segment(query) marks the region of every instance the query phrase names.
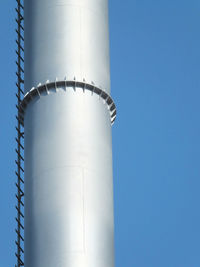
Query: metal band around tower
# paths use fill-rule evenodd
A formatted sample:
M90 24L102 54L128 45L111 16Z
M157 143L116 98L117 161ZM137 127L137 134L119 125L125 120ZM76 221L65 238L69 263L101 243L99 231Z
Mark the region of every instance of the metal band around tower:
M116 107L114 102L110 96L104 91L92 83L91 84L84 81L70 80L65 80L59 81L55 80L57 81L51 82L48 81L44 84L38 84L38 86L37 87L33 87L30 91L26 93L19 107L20 115L21 113L20 119L23 126L24 120L24 116L25 110L28 104L31 100L37 96L39 96L40 98L41 93L45 93L48 95L51 90L59 89L66 88L64 89L70 88L74 88L74 91L76 91L76 88L80 88L84 91L87 90L98 95L103 100L104 100L108 107L108 109L110 113L111 120L111 124L113 124L116 118Z

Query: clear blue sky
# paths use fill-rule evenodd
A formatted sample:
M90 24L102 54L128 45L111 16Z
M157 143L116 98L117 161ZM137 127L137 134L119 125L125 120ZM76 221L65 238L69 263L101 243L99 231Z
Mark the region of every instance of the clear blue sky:
M200 267L200 122L199 118L200 112L200 4L199 0L170 0L166 1L156 0L110 0L110 30L112 95L115 100L118 111L117 119L113 129L113 148L115 203L115 229L116 267ZM14 266L15 214L15 185L14 166L15 154L15 91L15 45L14 0L1 0L0 17L0 76L1 86L0 109L0 120L1 124L0 133L0 220L0 267Z

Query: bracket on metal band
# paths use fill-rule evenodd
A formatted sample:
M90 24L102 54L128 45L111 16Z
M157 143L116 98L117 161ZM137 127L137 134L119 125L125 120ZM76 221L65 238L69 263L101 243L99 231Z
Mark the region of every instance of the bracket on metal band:
M108 107L110 113L111 119L111 124L113 124L115 120L116 116L116 107L114 102L110 96L104 91L98 87L94 85L94 83L91 84L84 81L70 80L65 80L61 81L51 82L48 81L44 84L39 84L36 88L34 87L28 92L25 94L23 99L19 107L21 122L23 124L25 110L28 104L35 96L39 96L40 97L42 92L49 94L50 90L55 90L55 88L63 87L67 90L67 87L76 88L81 88L85 93L85 90L91 91L91 93L95 93L95 94L99 95L100 98L104 100Z

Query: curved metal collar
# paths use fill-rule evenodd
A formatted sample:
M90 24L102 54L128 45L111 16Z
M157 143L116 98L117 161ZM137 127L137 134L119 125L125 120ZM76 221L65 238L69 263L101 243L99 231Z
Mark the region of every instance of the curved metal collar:
M51 82L47 81L45 84L38 84L38 86L37 87L33 87L30 91L26 93L23 99L20 104L19 108L20 116L21 123L23 124L24 120L24 116L25 110L28 104L34 97L38 96L42 93L46 92L47 96L51 90L55 90L55 89L64 87L65 88L74 88L75 92L77 88L81 88L83 91L88 90L98 95L103 99L108 106L108 107L110 114L111 120L111 124L113 124L115 120L116 116L116 107L114 102L110 96L104 91L93 84L87 83L85 81L67 80L61 80L63 81L59 81Z

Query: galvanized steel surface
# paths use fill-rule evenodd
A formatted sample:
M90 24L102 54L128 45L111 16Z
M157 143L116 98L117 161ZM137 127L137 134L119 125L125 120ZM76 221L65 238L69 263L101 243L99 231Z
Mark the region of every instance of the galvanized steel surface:
M110 93L109 49L108 12L107 0L29 0L25 2L25 58L26 92L39 83L44 83L47 79L52 81L57 77L60 81L66 76L68 80L75 78L82 81L84 77L87 82L93 82L104 89L108 93Z
M103 102L99 95L83 89L77 86L72 86L70 90L63 90L62 86L55 86L55 90L51 90L48 95L44 92L40 92L40 97L34 98L27 104L24 119L25 141L25 267L114 267L113 211L112 153L111 122L107 104ZM27 0L25 4L25 87L27 93L34 86L41 82L61 80L66 76L67 78L92 81L99 85L109 94L110 88L109 69L108 33L107 0Z

